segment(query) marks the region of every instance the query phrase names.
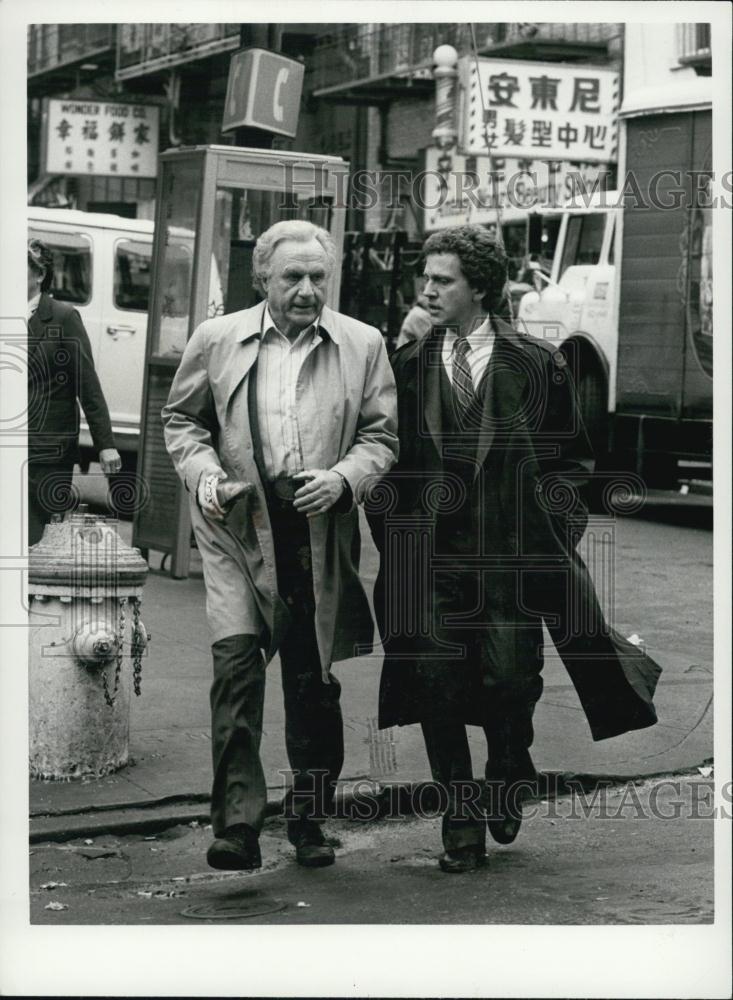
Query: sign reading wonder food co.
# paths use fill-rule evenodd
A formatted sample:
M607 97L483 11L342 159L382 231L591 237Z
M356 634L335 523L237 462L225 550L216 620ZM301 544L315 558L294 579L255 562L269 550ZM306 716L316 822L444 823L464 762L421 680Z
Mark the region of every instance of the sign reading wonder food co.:
M61 174L154 178L157 173L159 110L157 106L96 101L89 99L48 99L44 107L43 162L46 174Z

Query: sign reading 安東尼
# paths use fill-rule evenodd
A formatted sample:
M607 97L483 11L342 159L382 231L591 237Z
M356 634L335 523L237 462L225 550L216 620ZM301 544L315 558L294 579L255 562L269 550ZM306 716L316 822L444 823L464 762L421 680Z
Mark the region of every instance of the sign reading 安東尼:
M248 49L234 54L231 58L222 128L224 132L239 127L252 127L294 138L297 130L304 71L302 63L263 49Z
M425 150L425 167L418 193L424 212L424 230L429 232L459 224L474 224L491 225L497 222L496 206L500 208L503 223L526 219L528 211L545 212L556 210L570 200L601 188L607 169L602 163L492 158L485 156L467 156L430 147Z
M478 70L474 61L463 60L461 71L466 93L462 148L469 154L487 153L487 132L491 154L496 156L592 162L616 161L617 155L617 133L616 118L619 100L619 74L609 70L586 66L571 66L548 63L478 59Z
M49 99L44 110L44 167L47 174L63 174L155 178L157 173L159 110L156 106L87 100L71 100Z

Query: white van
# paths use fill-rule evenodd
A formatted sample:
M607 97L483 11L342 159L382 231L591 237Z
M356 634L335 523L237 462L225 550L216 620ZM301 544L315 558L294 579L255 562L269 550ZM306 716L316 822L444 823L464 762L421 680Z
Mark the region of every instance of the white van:
M54 253L54 274L51 292L55 300L69 302L79 311L91 342L95 365L109 410L116 446L127 464L134 464L138 450L149 300L151 288L151 265L154 225L152 221L129 219L114 215L28 206L29 236L43 240ZM179 297L186 298L191 285L194 233L173 227L171 235L176 244L176 289L169 290L161 337L165 334L172 353L181 353L186 342L188 323L188 303ZM211 293L213 310L223 313L223 298L216 261L212 261ZM80 440L83 460L91 458L92 440L82 413Z

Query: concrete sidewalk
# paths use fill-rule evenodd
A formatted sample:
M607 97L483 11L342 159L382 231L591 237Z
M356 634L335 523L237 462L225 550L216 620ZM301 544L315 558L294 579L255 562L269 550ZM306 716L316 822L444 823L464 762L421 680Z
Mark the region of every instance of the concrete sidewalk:
M637 777L690 770L712 758L712 576L712 533L628 518L615 523L613 546L618 555L615 593L603 598L617 628L627 635L636 632L645 638L649 652L664 668L655 700L660 721L655 727L594 744L575 692L552 644L546 648L545 689L535 715L534 759L539 770L592 776ZM159 570L160 556L151 552L151 570L143 597L143 619L153 639L143 666L142 697L132 699L130 749L134 762L118 773L99 780L30 784L31 838L35 840L164 825L207 816L211 775L208 695L211 663L200 560L195 553L191 578L178 582ZM346 790L358 781L414 783L431 778L419 725L380 731L375 727L381 655L338 663L334 670L341 682L346 749L343 783ZM281 798L288 766L284 745L284 717L277 659L268 668L262 755L273 809ZM366 531L363 546L364 579L370 593L378 559ZM476 774L483 771L485 747L481 730L470 728ZM681 588L681 573L709 576L709 587ZM120 533L129 543L132 526L122 523ZM668 567L670 550L675 553L672 571Z

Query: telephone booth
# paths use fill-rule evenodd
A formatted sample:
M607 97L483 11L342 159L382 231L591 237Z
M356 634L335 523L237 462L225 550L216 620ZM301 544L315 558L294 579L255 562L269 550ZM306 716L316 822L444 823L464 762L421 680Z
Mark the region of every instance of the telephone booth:
M252 282L252 259L256 240L271 224L284 219L304 219L328 229L342 255L348 165L338 157L224 146L198 146L167 151L160 155L160 178L154 242L137 476L143 481L134 521L133 544L144 551L154 549L170 556L172 577L181 578L188 576L192 543L187 493L176 474L165 448L161 413L184 348L194 329L206 319L248 308L261 299ZM341 269L336 267L328 294L328 304L338 309Z

